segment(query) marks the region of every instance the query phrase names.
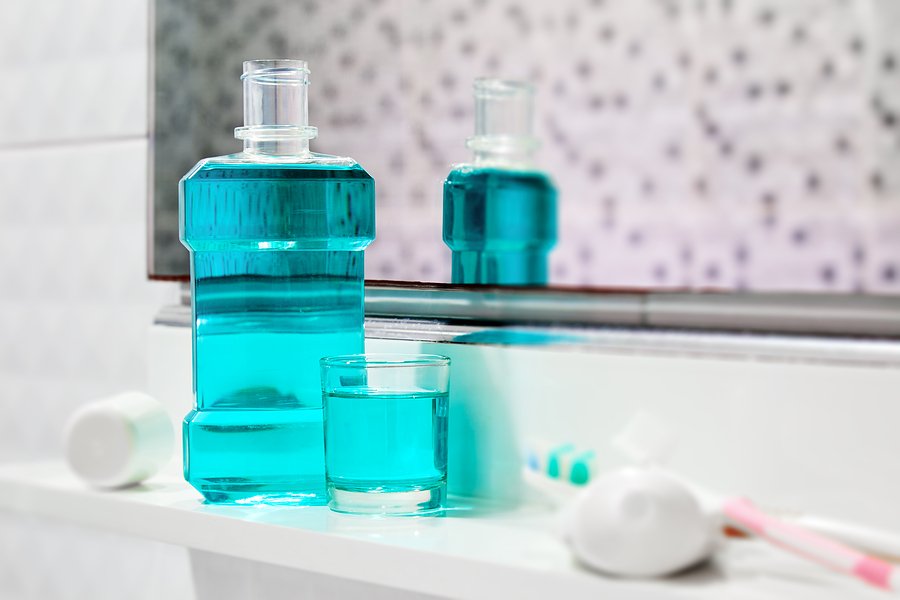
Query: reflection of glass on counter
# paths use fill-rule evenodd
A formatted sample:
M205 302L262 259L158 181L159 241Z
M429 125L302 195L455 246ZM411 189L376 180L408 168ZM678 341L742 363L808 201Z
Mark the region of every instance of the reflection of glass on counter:
M244 153L203 160L181 181L181 240L191 250L193 304L195 409L186 417L184 427L184 467L186 479L211 502L280 502L322 505L325 501L322 407L318 360L325 355L363 351L363 251L374 237L374 180L352 159L310 153L309 141L317 131L307 123L308 70L304 61L277 60L244 62L245 125L235 132L245 142Z
M532 156L538 144L532 133L533 88L527 83L492 79L478 79L475 83L475 135L466 142L474 153L473 164L456 165L444 181L443 239L452 251L452 282L465 284L546 285L548 278L548 255L557 240L556 190L550 178L533 167Z

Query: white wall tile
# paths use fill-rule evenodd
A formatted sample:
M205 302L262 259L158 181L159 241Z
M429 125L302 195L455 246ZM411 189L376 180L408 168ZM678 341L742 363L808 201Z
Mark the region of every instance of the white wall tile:
M0 97L0 129L3 133L2 146L127 136L142 136L147 133L148 59L148 0L4 0L0 27L0 77L4 82L4 90Z
M146 142L141 140L88 145L0 151L0 178L6 190L0 197L0 236L3 254L0 263L0 309L5 332L0 336L0 391L17 381L17 395L2 394L0 418L18 424L13 435L0 437L0 459L58 452L62 425L71 409L92 398L85 392L112 393L122 389L144 386L146 329L159 305L176 300L173 285L147 282L145 272L145 220ZM90 384L73 388L75 381Z
M130 600L192 600L194 596L189 557L186 549L114 534L97 532L66 524L0 512L0 598L7 600L114 600L126 598Z

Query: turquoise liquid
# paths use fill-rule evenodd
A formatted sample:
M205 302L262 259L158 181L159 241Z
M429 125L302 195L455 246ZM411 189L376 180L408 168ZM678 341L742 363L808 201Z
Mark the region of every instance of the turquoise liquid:
M374 237L374 182L362 168L299 164L218 163L214 160L199 165L183 179L181 196L182 242L191 250L192 276L195 408L184 421L184 477L211 502L281 502L317 504L325 503L322 409L318 361L322 356L363 351L363 250Z
M443 238L452 251L452 282L462 284L525 285L546 285L548 280L548 255L555 243L557 234L556 191L550 179L542 172L462 166L451 171L444 183Z
M328 392L325 403L326 456L329 484L345 491L366 492L402 492L434 489L445 485L447 472L447 422L449 403L448 394L429 391L390 392L357 388Z

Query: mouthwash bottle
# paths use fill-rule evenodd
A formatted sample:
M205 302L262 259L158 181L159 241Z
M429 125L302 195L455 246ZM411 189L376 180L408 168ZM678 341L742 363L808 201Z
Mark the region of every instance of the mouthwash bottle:
M322 398L318 362L323 356L363 352L363 251L374 238L374 180L354 159L311 153L308 144L318 131L308 125L307 92L309 71L305 62L297 60L262 60L243 63L244 123L234 134L244 142L244 152L201 160L180 182L180 238L191 254L195 408L184 418L184 476L209 502L325 504Z
M443 209L443 239L452 252L452 282L462 284L482 284L523 286L548 284L548 255L557 240L556 190L549 176L533 167L532 156L538 145L532 134L533 88L526 83L493 79L477 79L474 84L475 106L475 135L467 140L467 146L474 151L473 163L454 166L444 182Z

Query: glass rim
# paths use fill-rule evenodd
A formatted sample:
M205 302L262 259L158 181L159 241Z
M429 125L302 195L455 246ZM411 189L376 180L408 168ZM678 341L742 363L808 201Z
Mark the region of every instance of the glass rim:
M498 78L480 77L474 80L473 84L474 94L476 98L505 98L526 97L534 94L534 87L529 81Z
M281 59L256 59L243 61L242 65L243 69L241 79L250 78L267 75L270 76L301 77L310 73L307 61L298 59L279 58Z
M338 355L320 358L320 367L375 368L391 368L422 367L433 366L431 367L449 366L451 359L447 356L435 354L401 353L363 353L359 354Z

